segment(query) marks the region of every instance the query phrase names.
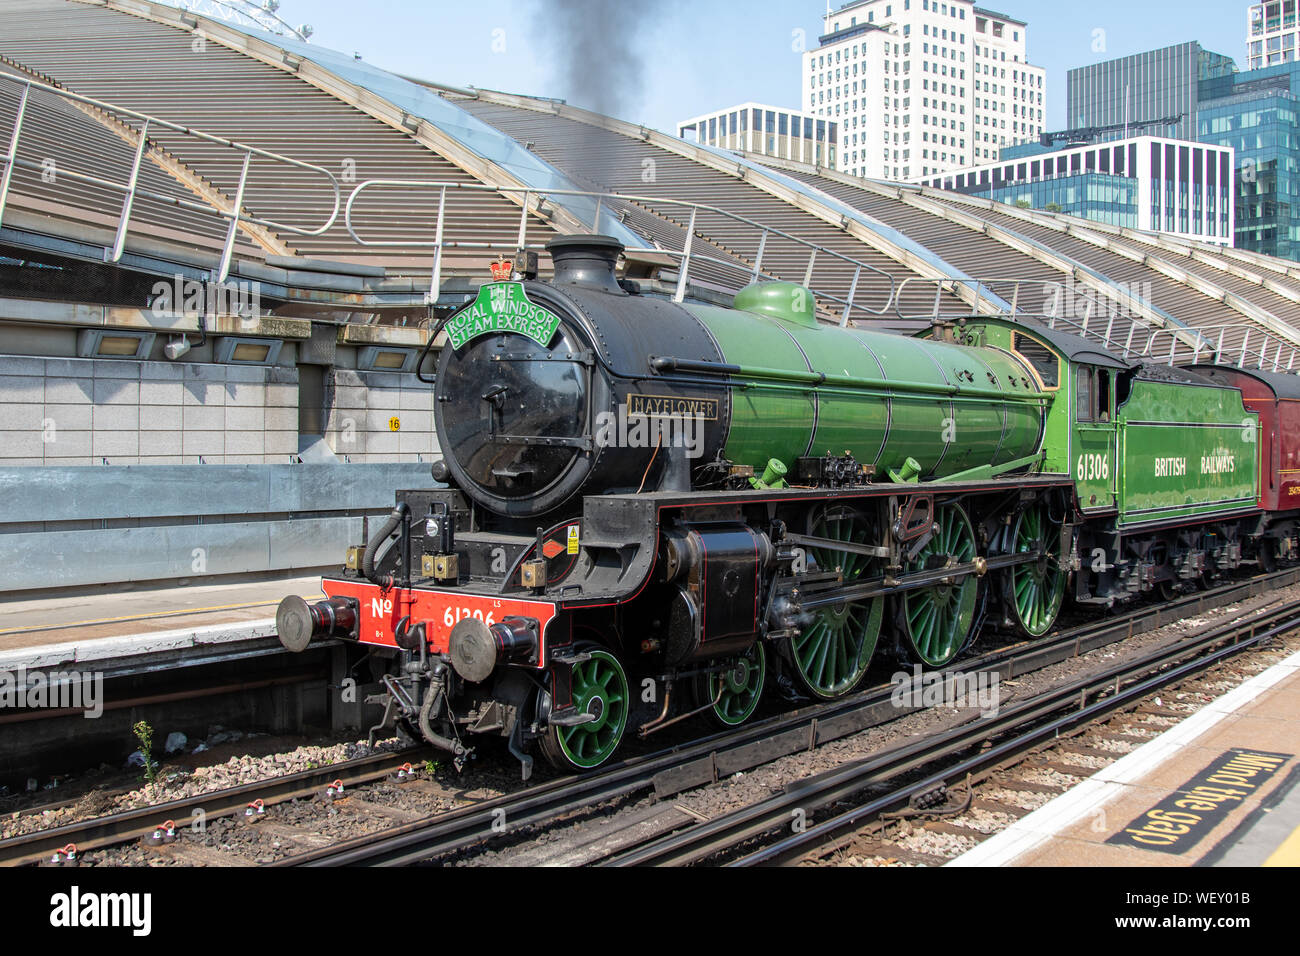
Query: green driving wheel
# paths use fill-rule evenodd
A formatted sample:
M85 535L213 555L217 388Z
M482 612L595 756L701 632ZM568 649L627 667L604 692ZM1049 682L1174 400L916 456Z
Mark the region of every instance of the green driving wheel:
M820 608L813 612L813 620L790 642L794 668L800 682L812 695L822 699L832 699L845 695L855 687L866 673L877 643L884 611L884 597ZM872 526L861 512L842 506L833 506L822 512L812 524L811 536L857 544L868 543ZM871 577L873 559L855 552L813 547L807 551L818 571L839 571L845 584Z
M1051 523L1044 506L1040 505L1021 512L1010 540L1011 553L1042 552L1038 561L1014 566L1009 573L1011 607L1018 627L1025 636L1035 638L1043 636L1054 625L1062 605L1066 588L1066 575L1060 566L1060 527Z
M980 581L975 574L968 574L926 588L904 592L900 601L899 623L907 652L917 662L932 667L943 667L952 661L965 646L973 628ZM954 503L938 507L934 521L938 529L930 540L907 566L906 572L911 574L971 563L977 556L974 531L966 512L960 505Z
M605 648L590 645L579 647L580 651L590 655L589 659L573 665L572 696L575 711L594 716L590 721L569 726L550 725L541 742L542 752L553 765L562 770L581 771L594 769L609 760L622 741L629 713L629 693L626 675L617 658Z
M700 683L701 703L708 703L710 716L723 728L735 727L750 718L756 709L762 694L766 677L766 655L762 642L756 642L747 652L729 663L729 669L720 673L711 673L704 676Z

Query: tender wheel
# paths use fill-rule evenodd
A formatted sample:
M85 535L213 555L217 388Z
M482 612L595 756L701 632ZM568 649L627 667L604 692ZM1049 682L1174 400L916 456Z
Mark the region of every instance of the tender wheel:
M579 772L594 769L609 760L622 741L629 712L629 693L626 675L617 658L605 648L587 645L578 649L591 655L590 659L576 664L573 669L573 704L578 712L596 715L594 720L572 726L550 726L539 743L543 754L556 768L570 772Z
M791 643L794 670L801 685L816 698L831 699L845 695L855 687L866 673L877 643L884 611L884 598L877 598L817 609L813 619ZM811 536L861 544L868 542L871 525L861 513L847 507L835 506L824 510L813 523ZM872 559L856 553L825 548L811 548L809 554L820 571L840 570L845 584L870 576Z
M698 679L696 692L701 704L710 704L708 712L715 723L724 728L734 727L749 719L756 709L762 694L766 677L766 655L762 642L756 642L746 653L733 661L728 671L703 675Z
M952 661L965 646L973 628L980 581L973 573L962 578L923 589L904 592L900 600L899 624L902 633L905 652L915 661L931 667L943 667ZM906 569L910 573L969 563L976 558L976 543L972 525L964 509L955 503L938 507L935 520L939 530Z
M1012 554L1042 550L1043 556L1036 562L1014 566L1009 572L1010 604L1018 628L1028 638L1042 637L1055 623L1065 596L1067 575L1060 568L1060 544L1059 527L1050 522L1045 507L1040 505L1021 512L1010 540Z

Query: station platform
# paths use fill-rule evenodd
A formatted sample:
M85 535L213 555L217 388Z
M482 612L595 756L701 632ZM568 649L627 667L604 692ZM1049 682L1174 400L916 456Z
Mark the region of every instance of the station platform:
M1300 687L1299 652L1250 679L971 850L949 862L947 866L1198 867L1300 866Z
M72 594L44 594L30 598L0 602L0 670L32 669L93 660L123 659L198 646L232 644L275 637L275 609L283 597L294 594L313 600L321 597L319 573L303 576L264 578L230 583L142 588Z

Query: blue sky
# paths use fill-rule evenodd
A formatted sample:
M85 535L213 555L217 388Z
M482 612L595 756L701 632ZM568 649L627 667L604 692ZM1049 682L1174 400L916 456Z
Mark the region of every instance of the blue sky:
M800 58L793 49L796 30L804 30L810 46L816 45L826 0L605 0L608 12L602 29L632 38L644 57L640 79L616 98L620 117L672 132L677 120L748 100L798 107L800 95ZM459 0L389 0L367 4L349 0L282 0L281 15L292 23L310 22L316 32L311 42L361 56L375 66L443 82L563 98L580 105L595 105L580 76L567 68L569 48L555 37L561 4L555 0L496 0L490 3ZM1048 68L1047 124L1052 130L1065 127L1066 70L1076 66L1190 40L1244 63L1247 1L1093 0L1086 3L1039 0L997 0L986 5L1029 23L1030 61ZM615 74L629 75L615 59L605 65Z

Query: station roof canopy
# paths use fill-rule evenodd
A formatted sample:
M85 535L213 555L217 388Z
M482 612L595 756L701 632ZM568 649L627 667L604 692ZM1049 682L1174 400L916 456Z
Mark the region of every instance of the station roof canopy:
M488 264L523 247L539 251L558 234L613 233L628 248L625 270L651 294L683 294L723 301L757 277L796 281L814 289L822 318L912 331L970 313L1009 314L1087 339L1130 360L1222 361L1282 371L1300 370L1300 265L1286 261L921 187L867 180L799 163L717 150L554 100L412 80L312 44L211 19L151 0L7 0L0 8L0 178L0 275L0 294L51 298L52 269L74 270L80 296L117 305L139 293L122 275L256 279L269 289L272 310L340 321L395 321L426 314L425 295L444 308L461 303L489 276ZM4 162L20 114L15 163Z

